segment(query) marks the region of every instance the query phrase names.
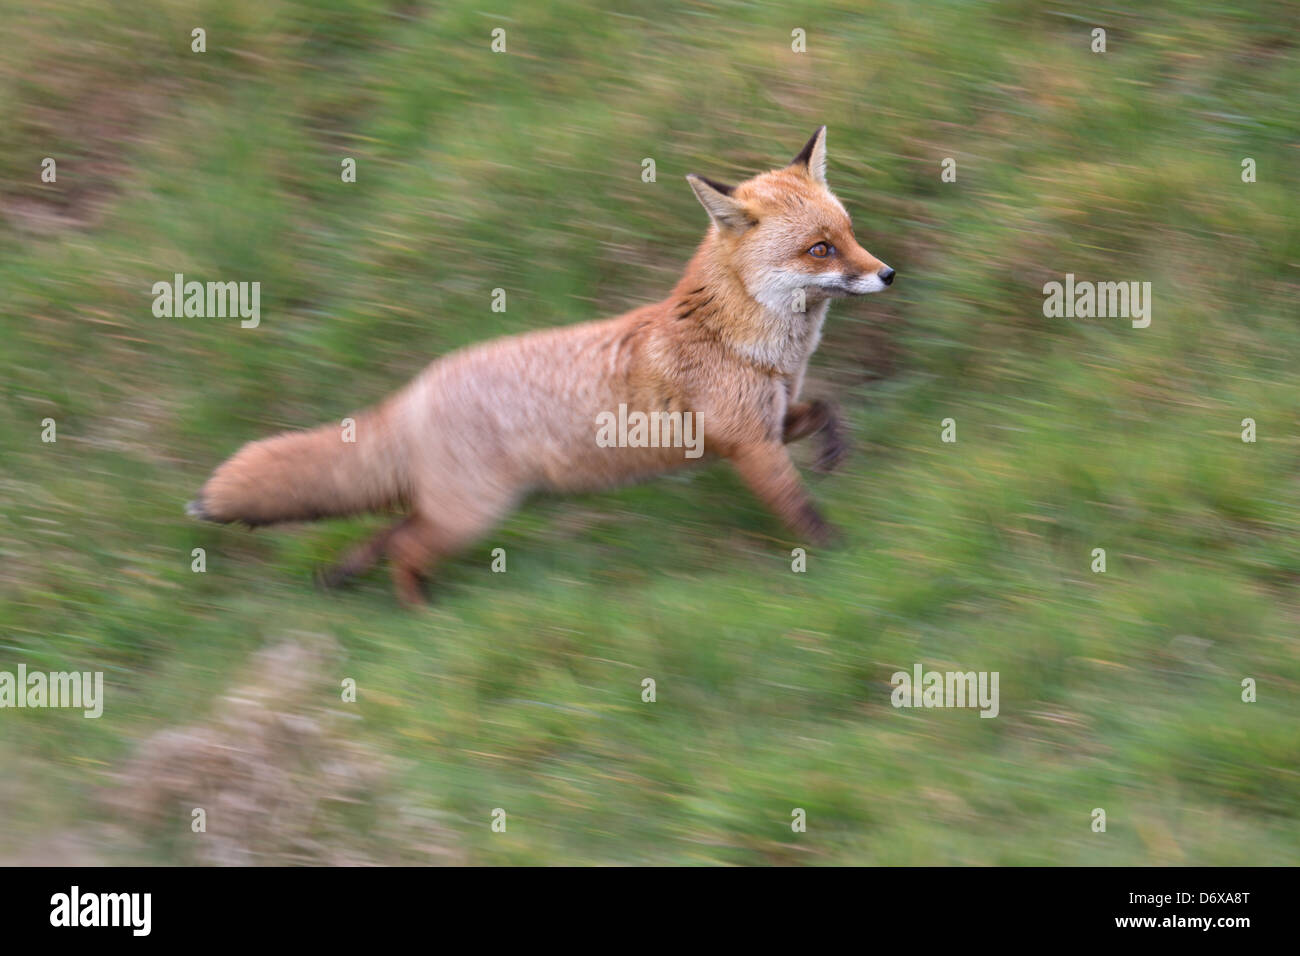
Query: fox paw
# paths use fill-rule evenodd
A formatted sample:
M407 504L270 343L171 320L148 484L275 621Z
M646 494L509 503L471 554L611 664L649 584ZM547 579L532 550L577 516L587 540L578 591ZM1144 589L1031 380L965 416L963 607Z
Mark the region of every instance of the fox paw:
M828 474L836 470L848 454L849 447L841 420L833 408L824 404L822 413L825 417L825 423L819 431L820 449L813 466L814 471L821 474Z
M816 508L809 503L805 508L797 527L801 529L803 534L814 544L820 547L835 548L845 543L846 539L844 534L834 525L824 519Z
M318 589L325 591L331 591L340 589L351 583L354 576L344 568L336 565L332 566L325 566L316 568L313 575L315 584Z
M837 526L830 524L826 524L817 543L819 547L835 550L842 548L847 544L848 539L845 533Z

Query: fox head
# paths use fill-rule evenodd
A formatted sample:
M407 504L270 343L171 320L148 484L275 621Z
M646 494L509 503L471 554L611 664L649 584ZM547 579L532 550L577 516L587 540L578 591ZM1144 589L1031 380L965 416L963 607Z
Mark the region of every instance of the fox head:
M848 213L826 184L826 128L822 126L786 168L761 174L732 187L691 173L686 178L712 220L721 257L742 282L749 295L770 309L783 312L799 308L798 303L881 291L892 283L895 272L857 243Z

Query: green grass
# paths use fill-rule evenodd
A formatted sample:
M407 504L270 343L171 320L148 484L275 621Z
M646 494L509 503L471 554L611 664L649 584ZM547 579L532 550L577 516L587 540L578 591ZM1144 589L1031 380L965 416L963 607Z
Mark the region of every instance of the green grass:
M461 860L474 863L1244 864L1300 862L1300 517L1295 146L1300 132L1294 10L1285 2L1112 4L960 3L718 3L384 4L376 0L0 3L0 130L0 382L7 414L0 416L0 668L105 670L108 699L101 721L57 711L0 711L0 859L37 853L50 837L112 824L103 794L148 734L207 720L259 648L301 633L330 635L340 652L319 693L328 707L345 675L361 688L347 734L393 760L389 780L357 817L359 851L376 860L428 861L380 819L397 807L436 815ZM310 573L376 524L372 519L252 533L191 523L180 510L211 468L246 439L339 418L393 390L436 355L496 335L611 314L664 295L702 234L705 218L681 177L689 171L734 180L785 161L821 122L829 126L830 176L866 247L900 273L888 294L835 305L809 381L848 413L856 452L839 474L809 483L848 541L791 573L789 537L722 466L604 495L534 502L440 572L434 607L418 616L399 610L382 573L339 595L314 592ZM1000 671L1002 715L892 709L888 676L919 661L928 668ZM1151 281L1153 325L1043 318L1041 285L1070 271L1082 279ZM243 331L236 320L154 318L149 287L172 276L262 282L262 327ZM108 862L190 862L188 803L169 818L87 843ZM1091 27L1108 29L1108 53L1089 52ZM192 27L208 29L207 54L189 52ZM508 573L489 572L491 548L507 549ZM39 182L44 156L57 158L58 183ZM358 160L358 182L340 182L342 157ZM488 51L496 26L507 29L508 54ZM207 549L207 574L190 573L193 547ZM1242 678L1259 682L1258 703L1240 702ZM807 30L808 53L789 52L793 28ZM1090 832L1092 808L1107 809L1107 833ZM57 420L58 443L39 441L43 418ZM943 158L958 160L958 182L940 182ZM942 419L957 420L957 444L940 442ZM1089 571L1094 547L1107 549L1107 573ZM657 680L658 702L641 703L642 678ZM808 811L807 833L790 831L792 808ZM656 159L658 182L641 182L642 158ZM488 827L495 807L509 813L505 835ZM508 312L489 309L495 287L508 290ZM1257 160L1258 182L1240 181L1245 156ZM1240 441L1244 417L1257 421L1259 441Z

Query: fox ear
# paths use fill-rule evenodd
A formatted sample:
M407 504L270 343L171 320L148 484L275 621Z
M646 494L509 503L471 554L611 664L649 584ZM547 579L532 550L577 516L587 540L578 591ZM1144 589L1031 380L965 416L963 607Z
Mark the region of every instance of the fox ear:
M694 174L688 174L686 177L696 196L711 218L721 229L742 230L754 224L754 220L740 203L733 196L735 188Z
M790 164L793 167L804 167L812 179L822 184L826 184L826 127L821 125Z

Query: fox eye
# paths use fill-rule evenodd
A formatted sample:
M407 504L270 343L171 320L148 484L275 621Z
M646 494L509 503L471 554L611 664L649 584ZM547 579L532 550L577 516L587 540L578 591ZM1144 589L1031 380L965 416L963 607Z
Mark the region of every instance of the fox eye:
M825 258L835 252L834 247L824 242L819 242L811 247L807 253L815 258Z

